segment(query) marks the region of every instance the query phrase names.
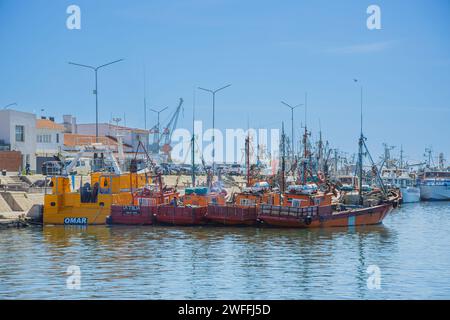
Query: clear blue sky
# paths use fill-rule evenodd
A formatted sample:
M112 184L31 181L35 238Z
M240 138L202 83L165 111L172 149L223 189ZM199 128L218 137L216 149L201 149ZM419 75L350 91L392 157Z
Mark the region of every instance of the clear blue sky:
M309 108L308 121L316 136L320 119L323 132L333 145L349 152L356 152L359 127L359 89L351 79L360 78L365 87L365 131L370 149L378 156L382 149L382 142L403 147L411 159L421 159L425 147L432 145L435 152L443 151L450 159L450 1L298 1L186 0L170 1L66 0L0 0L0 105L16 101L20 110L38 112L43 106L46 115L60 117L68 112L76 115L79 122L94 122L93 74L89 71L68 65L67 61L98 65L119 58L126 58L123 62L100 71L99 78L100 121L109 121L111 114L122 116L126 112L127 125L143 127L143 66L147 71L147 98L149 106L176 106L179 97L185 98L185 113L179 124L190 129L193 86L218 87L232 82L231 87L217 96L217 128L247 127L247 117L252 127L279 127L283 119L290 133L290 111L279 103L281 99L293 104L302 103L307 90ZM210 96L197 92L197 119L211 126ZM382 30L366 29L366 9L371 3L381 6ZM67 30L66 25L66 9L71 3L81 7L81 30ZM304 110L297 112L296 123L298 133ZM155 116L149 115L149 123L156 123Z

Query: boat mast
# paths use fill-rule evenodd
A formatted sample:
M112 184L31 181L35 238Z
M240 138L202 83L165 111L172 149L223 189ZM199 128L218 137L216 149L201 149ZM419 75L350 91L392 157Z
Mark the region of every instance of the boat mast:
M281 175L281 192L284 193L285 191L285 137L284 126L284 122L282 122L282 150Z
M196 101L195 88L193 90L193 111L192 128L191 147L191 163L192 171L191 173L192 187L195 187L196 182L195 171L195 105Z
M307 93L305 93L305 123L303 140L304 148L303 170L302 175L302 181L305 186L306 182L306 173L307 165L306 160L308 155L307 144L307 137L308 133L307 128Z
M403 169L403 148L401 144L400 157L400 169Z
M248 131L248 135L245 141L246 162L246 166L247 182L247 187L251 186L250 185L250 138L249 133Z
M320 118L319 121L319 140L318 147L317 166L318 170L323 171L322 165L323 163L323 144L321 127Z
M359 205L363 205L362 185L363 167L363 147L364 143L363 128L363 88L361 85L360 92L360 128L359 149L358 157L359 161L359 175L358 173L359 181Z

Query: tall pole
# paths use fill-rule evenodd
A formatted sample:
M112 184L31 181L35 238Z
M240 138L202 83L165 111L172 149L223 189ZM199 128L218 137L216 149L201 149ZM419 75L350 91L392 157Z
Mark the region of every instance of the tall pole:
M291 144L292 160L294 157L294 153L295 155L294 148L294 113L294 109L303 105L304 104L299 104L295 106L292 106L283 101L281 101L282 104L290 108L291 110Z
M214 176L215 168L215 94L220 91L226 88L231 86L231 84L227 85L215 90L206 89L201 87L198 87L198 89L208 92L212 94L212 107L213 111L212 126L213 131L212 140L213 149L212 152L212 173Z
M292 158L293 160L295 155L294 146L294 128L294 108L291 108L291 140L292 138L291 144L292 154Z
M166 110L169 107L164 107L164 108L158 111L159 110L155 110L150 108L149 110L153 111L153 112L157 113L157 140L159 145L160 131L160 113Z
M95 88L94 93L96 97L96 141L98 144L98 73L97 75L98 70L109 65L123 61L125 59L119 59L96 67L94 66L79 64L78 63L68 62L69 64L81 67L90 68L88 69L94 70L95 76Z
M96 106L96 143L98 143L98 69L95 69L95 88Z

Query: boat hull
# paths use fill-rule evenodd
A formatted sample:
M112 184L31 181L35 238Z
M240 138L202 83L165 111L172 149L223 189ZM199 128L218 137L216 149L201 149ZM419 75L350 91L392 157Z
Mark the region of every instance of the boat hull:
M65 196L64 195L46 194L44 200L43 223L49 225L100 225L106 223L106 217L111 213L111 205L114 198L109 195L98 194L98 201L93 203L89 202L84 203L79 201L79 194L69 194Z
M154 221L154 215L157 209L157 206L145 206L123 205L113 205L111 208L111 213L107 220L108 225L109 224L134 225L152 225Z
M187 207L165 206L159 206L155 218L156 222L161 224L170 225L188 226L197 225L203 225L207 223L205 216L207 211L207 207Z
M392 209L392 204L384 204L367 208L353 209L339 212L327 213L321 213L318 207L310 207L309 211L299 211L298 214L280 214L278 215L273 212L263 211L258 218L265 224L270 226L290 228L317 228L340 227L371 225L380 224Z
M421 185L420 188L420 192L421 198L422 200L431 201L441 201L450 200L450 184L448 185Z
M420 187L404 187L400 188L401 192L402 200L403 203L410 203L419 202L421 197Z
M224 206L219 206L209 205L207 210L206 219L210 222L217 224L238 226L240 225L245 226L249 226L256 225L257 221L258 209L255 207Z

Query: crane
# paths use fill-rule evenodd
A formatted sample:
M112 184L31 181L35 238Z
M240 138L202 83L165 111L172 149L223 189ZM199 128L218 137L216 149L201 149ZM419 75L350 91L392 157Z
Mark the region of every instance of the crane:
M176 127L180 111L184 100L180 97L179 103L175 111L171 117L168 123L164 128L159 136L155 136L153 143L150 147L150 149L153 153L157 153L162 152L166 156L168 161L171 162L170 153L172 149L171 142L172 134Z

